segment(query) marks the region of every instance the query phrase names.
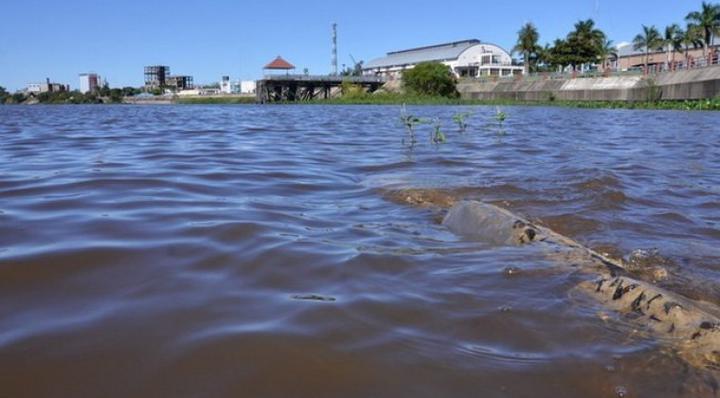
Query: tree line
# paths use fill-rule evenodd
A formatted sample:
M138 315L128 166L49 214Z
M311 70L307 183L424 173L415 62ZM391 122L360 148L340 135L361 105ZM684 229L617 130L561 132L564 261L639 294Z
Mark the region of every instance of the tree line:
M35 102L49 104L89 104L112 103L121 103L124 97L135 96L143 91L135 87L114 88L110 89L108 85L105 85L96 90L88 93L83 93L77 90L71 91L46 92L35 94L30 94L19 92L12 94L8 92L4 87L0 87L0 104L20 104L32 101Z
M556 39L553 44L539 45L539 33L534 24L528 21L518 32L518 39L513 51L522 55L525 67L525 73L546 71L570 67L574 70L580 65L595 64L603 64L610 55L615 54L616 49L605 33L596 27L592 18L576 22L573 30L563 39ZM671 24L661 33L657 27L642 25L642 31L633 40L633 50L644 52L646 71L650 52L667 51L667 63L674 62L673 54L684 50L686 60L690 49L703 48L703 54L707 58L709 46L720 32L720 4L714 4L703 1L700 10L688 13L685 19L686 24L684 29L677 24Z

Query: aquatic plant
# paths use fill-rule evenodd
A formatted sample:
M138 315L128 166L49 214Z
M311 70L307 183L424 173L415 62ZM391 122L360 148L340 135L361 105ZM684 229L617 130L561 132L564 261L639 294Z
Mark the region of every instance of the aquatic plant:
M468 126L467 119L468 118L472 115L472 112L461 112L463 113L458 113L454 115L453 116L453 121L457 124L459 129L461 132L465 132Z
M439 118L436 118L434 122L434 130L432 134L431 135L431 142L435 144L439 144L447 142L446 141L446 137L444 133L442 131L442 126Z
M507 114L498 107L496 108L495 119L496 119L498 123L500 128L504 127L503 126L503 124L507 117Z
M410 146L417 142L415 134L415 127L426 122L425 120L411 114L408 114L404 104L402 105L400 119L406 130L410 140Z
M494 118L498 123L498 129L497 133L498 137L503 136L507 133L504 129L504 123L507 118L507 114L498 107L496 107L496 110Z

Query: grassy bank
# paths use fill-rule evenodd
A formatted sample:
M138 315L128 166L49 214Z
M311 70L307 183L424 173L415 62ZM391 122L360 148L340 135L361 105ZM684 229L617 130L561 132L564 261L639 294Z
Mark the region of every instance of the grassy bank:
M647 109L670 110L707 110L720 111L720 98L703 100L634 102L620 101L529 101L505 100L476 100L456 98L419 96L393 93L372 94L347 96L339 98L324 100L317 100L309 102L313 104L364 105L398 105L402 104L415 105L472 105L505 106L521 105L528 106L554 106L575 108L620 109Z
M434 96L426 96L392 93L378 93L346 96L325 100L317 100L301 102L290 102L289 104L368 105L474 105L497 106L552 106L574 108L609 109L639 109L705 111L720 111L720 98L703 100L638 102L612 101L549 101L483 100L475 100ZM256 104L256 97L236 96L198 96L176 98L172 101L177 104L193 104L202 105L225 104ZM97 97L86 97L72 93L65 94L41 99L40 103L53 104L67 104L100 103ZM111 103L115 102L105 99L104 103Z
M201 105L220 104L252 104L256 103L256 98L253 96L247 97L249 96L194 96L192 97L180 97L174 100L176 104L197 104Z

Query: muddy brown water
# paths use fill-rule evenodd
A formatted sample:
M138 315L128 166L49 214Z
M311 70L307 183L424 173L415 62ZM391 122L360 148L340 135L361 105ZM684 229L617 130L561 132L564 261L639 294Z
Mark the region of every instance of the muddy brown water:
M718 395L717 373L691 368L635 326L592 301L572 293L585 276L529 247L499 247L455 237L438 223L436 210L389 201L387 192L407 188L424 188L494 203L613 256L628 256L634 249L655 249L671 274L662 286L694 299L720 305L720 117L716 113L508 107L503 136L498 137L493 107L408 107L417 116L442 118L449 143L431 146L427 125L417 130L420 141L412 150L403 145L398 106L283 106L0 106L0 397L439 397L690 397ZM451 123L453 113L474 110L468 131L461 135Z

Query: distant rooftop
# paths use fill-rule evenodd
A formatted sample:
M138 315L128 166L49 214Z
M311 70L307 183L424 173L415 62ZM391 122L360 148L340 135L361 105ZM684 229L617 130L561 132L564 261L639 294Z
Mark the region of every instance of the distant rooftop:
M634 47L632 43L622 43L616 47L618 57L623 57L639 55L644 55L644 49L638 50L634 50ZM720 46L720 37L714 37L712 42L712 46ZM663 52L666 50L660 49L653 51L650 53L659 52Z
M280 56L276 57L277 58L268 64L263 68L265 69L286 70L295 69L295 66L291 64L285 60Z
M480 40L474 39L466 40L415 48L398 51L390 52L384 57L372 60L368 64L364 65L365 69L377 68L415 64L426 61L441 61L457 59L464 51L473 46L481 44Z

